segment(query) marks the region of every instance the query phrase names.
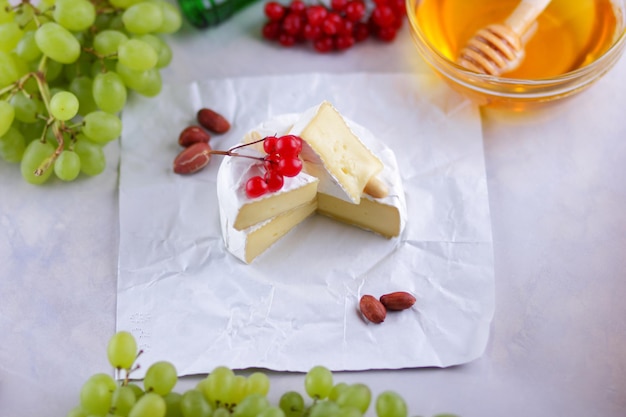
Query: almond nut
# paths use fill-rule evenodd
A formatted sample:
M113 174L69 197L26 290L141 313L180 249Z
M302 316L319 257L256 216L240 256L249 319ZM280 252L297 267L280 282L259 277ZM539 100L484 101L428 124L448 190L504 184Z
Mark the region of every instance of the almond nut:
M208 164L211 156L211 148L208 143L198 142L186 148L181 152L178 155L174 160L173 167L174 172L178 174L191 174L199 171Z
M200 126L193 125L187 127L180 133L179 137L178 142L180 146L187 147L195 143L202 142L208 143L210 139L210 135Z
M383 295L380 297L380 301L384 306L387 310L394 311L398 311L407 309L413 306L416 302L416 298L411 294L407 292L402 291L398 291Z
M383 304L379 300L374 297L370 295L365 295L361 297L359 305L361 312L366 319L373 323L381 323L385 320L386 316L386 310Z
M197 119L200 125L213 132L218 133L224 133L230 129L230 123L220 114L210 109L206 108L203 108L198 111L197 115Z

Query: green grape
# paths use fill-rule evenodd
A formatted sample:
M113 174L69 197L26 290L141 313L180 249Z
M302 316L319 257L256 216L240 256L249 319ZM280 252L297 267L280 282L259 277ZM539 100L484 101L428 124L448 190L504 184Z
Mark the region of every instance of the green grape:
M56 176L60 179L64 181L73 181L79 175L80 171L80 158L75 152L68 150L63 150L57 158L54 163L54 171Z
M270 406L269 400L264 396L260 394L251 394L247 396L238 404L235 407L232 414L233 417L255 417L262 412L262 411Z
M240 375L235 375L229 390L228 394L225 399L225 402L232 404L237 404L246 396L247 390L247 380L244 376Z
M14 13L12 9L10 7L11 5L8 0L0 0L0 23L5 23L14 21Z
M235 376L231 369L223 366L219 366L212 370L212 371L207 377L206 389L204 392L211 403L224 403L226 399L228 399L229 392L234 380Z
M271 407L266 408L260 413L256 416L259 417L286 417L284 412L278 407L274 406L269 406Z
M145 71L154 68L158 60L158 56L157 53L153 47L147 43L139 39L131 39L120 44L118 48L118 59L120 63L134 71Z
M42 139L43 132L46 125L46 121L40 119L34 123L20 123L14 121L14 126L19 129L22 134L28 143L35 139ZM19 127L15 124L19 123Z
M0 50L6 52L11 52L17 45L23 36L23 31L16 22L8 22L6 23L0 23L0 39L2 39L2 42L0 42Z
M78 98L73 93L65 91L61 91L52 96L49 105L51 115L57 119L63 121L70 120L78 113L79 103Z
M128 37L123 33L119 31L107 29L100 32L96 34L93 40L93 46L96 51L97 52L102 55L111 55L117 53L119 45L123 43L128 40Z
M182 399L180 401L180 408L181 412L184 417L210 417L212 413L212 408L206 400L202 392L196 389L192 389L187 391L182 395Z
M26 31L20 40L15 48L15 52L18 57L27 62L31 62L36 60L41 57L42 53L36 43L35 38L35 31Z
M93 80L87 76L81 76L72 80L69 86L69 91L73 93L79 100L79 108L78 112L80 115L84 116L97 110L97 106L93 94Z
M94 61L89 54L83 54L75 63L69 64L63 66L63 74L66 80L71 81L78 77L83 76L87 76L91 75L91 68Z
M76 38L67 29L55 22L46 22L37 29L35 33L35 39L38 47L44 54L54 60L64 64L68 64L74 62L79 58L81 49L80 44Z
M131 6L124 11L122 15L122 20L127 31L134 34L144 34L154 32L163 24L163 12L161 7L157 4L146 2L141 2Z
M212 415L212 417L231 417L231 415L230 411L225 408L219 408L215 409Z
M310 409L309 412L308 417L337 417L340 411L339 405L331 401L324 400L316 402Z
M111 5L112 5L117 8L126 9L133 5L143 1L145 0L110 0Z
M331 371L326 367L318 365L310 369L305 376L305 390L310 397L314 399L322 399L327 398L333 386L333 376Z
M205 398L209 403L212 407L215 407L215 403L211 396L210 389L209 385L210 383L208 378L203 378L203 379L199 381L195 388L203 393L203 394Z
M123 22L122 15L123 14L117 14L110 21L108 29L126 32L126 29Z
M162 397L165 401L166 405L166 417L184 417L182 413L180 405L181 403L182 395L176 392L171 392Z
M14 118L25 123L35 123L38 119L38 114L43 113L44 107L43 102L37 98L33 97L29 97L19 92L10 99L10 104L14 109Z
M329 400L336 401L339 396L339 394L348 388L348 384L344 382L340 382L340 383L334 385L329 394L328 397Z
M136 398L132 388L125 386L118 386L112 395L111 404L112 411L115 416L126 417L129 413L133 406L136 402Z
M305 404L303 396L299 393L295 391L288 391L281 395L279 402L279 406L284 412L287 417L300 417L304 414L305 408Z
M182 24L182 16L178 8L177 8L172 4L166 1L160 0L152 0L153 3L158 4L161 8L163 19L162 24L154 32L161 33L165 33L170 34L178 31Z
M100 416L104 416L108 412L111 405L112 394L115 389L114 387L113 390L108 382L101 379L94 378L90 378L83 385L80 392L80 405L88 414L92 414Z
M104 73L100 73L96 75L93 81L93 95L96 105L102 110L109 113L117 113L122 110L126 103L127 97L127 90L122 78L116 73L111 71Z
M18 80L20 74L14 60L10 54L0 50L0 88L3 88L9 85Z
M117 60L108 59L98 60L93 61L90 73L94 79L99 73L115 72Z
M111 375L104 373L96 373L89 377L87 381L94 381L106 385L112 393L117 387L117 385L115 381Z
M15 112L13 107L10 103L5 100L0 100L0 136L4 135L8 131L12 124L15 116Z
M101 14L97 14L93 25L96 29L96 33L99 33L107 29L110 25L110 23L113 17L113 15L108 13L99 13Z
M378 417L407 417L408 413L406 404L403 398L395 392L391 391L385 391L378 395L376 402L376 413Z
M128 417L165 417L166 413L166 404L164 399L159 395L155 393L147 393L140 398L139 398L129 413Z
M159 37L151 34L144 35L139 35L135 38L141 40L148 44L154 49L157 54L158 58L156 62L156 68L163 68L169 65L171 62L173 55L172 51L168 44Z
M7 132L0 136L0 157L1 157L8 162L12 163L16 163L22 160L23 155L26 148L26 142L22 133L14 126L10 126Z
M56 22L68 30L73 31L83 31L89 28L95 21L96 13L95 6L90 2L86 0L56 0L52 16Z
M132 366L137 356L138 352L137 344L133 335L126 331L117 331L111 338L108 343L107 350L107 356L110 364L117 369L130 369ZM76 151L81 159L81 167L84 157L83 159L82 144L86 141L79 138L76 143Z
M350 385L341 392L339 394L336 400L337 403L340 407L349 406L357 408L362 413L366 413L371 401L371 391L368 386L360 383Z
M177 382L177 373L173 364L166 361L160 361L152 364L146 372L144 380L144 387L147 392L155 392L160 395L164 395L168 393L173 389Z
M122 129L122 122L116 115L104 112L105 111L96 111L88 114L84 117L82 132L85 136L94 142L101 144L104 144L120 136Z
M355 407L350 406L346 406L344 407L340 407L339 411L338 412L337 417L361 417L364 415L363 414L360 410Z
M46 79L49 83L58 79L61 74L63 69L63 65L59 62L53 60L49 60L47 63L46 74Z
M265 373L261 372L254 372L248 376L247 380L246 393L249 394L254 393L258 393L262 395L268 395L270 388L270 382L269 378Z
M138 399L145 394L145 393L141 387L135 383L129 383L127 386L132 389L135 395L136 399Z
M150 97L156 96L161 91L162 85L161 73L155 68L145 71L135 71L125 66L118 61L116 67L116 71L122 79L127 87L145 96Z
M80 133L74 147L74 151L79 155L81 162L81 172L90 176L94 176L103 172L106 167L106 159L102 147L88 140Z

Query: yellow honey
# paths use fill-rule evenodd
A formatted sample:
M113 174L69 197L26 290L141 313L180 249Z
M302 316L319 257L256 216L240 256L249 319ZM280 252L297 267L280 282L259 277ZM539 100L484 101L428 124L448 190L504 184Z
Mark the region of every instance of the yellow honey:
M504 75L508 78L525 79L542 79L557 76L584 66L594 61L612 45L617 37L618 15L623 9L618 9L612 0L553 0L538 18L534 33L525 47L525 58L517 69ZM471 37L480 29L494 23L503 22L521 0L416 0L414 9L408 12L414 14L425 36L436 50L454 62L460 51Z

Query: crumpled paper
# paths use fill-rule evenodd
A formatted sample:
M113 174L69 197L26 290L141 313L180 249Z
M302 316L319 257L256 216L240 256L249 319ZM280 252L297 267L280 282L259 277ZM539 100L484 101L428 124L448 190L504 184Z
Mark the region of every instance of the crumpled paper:
M265 77L213 79L182 85L167 85L157 98L134 97L124 111L120 174L120 239L117 314L117 330L129 330L136 336L144 352L139 362L145 365L132 375L142 377L149 364L161 359L172 361L180 375L203 374L222 364L234 369L261 368L282 371L308 371L313 365L324 365L334 371L426 367L444 367L464 363L481 356L487 343L494 305L493 249L479 110L429 74L322 74L318 73ZM172 173L172 161L179 152L178 133L194 122L197 110L207 106L223 114L232 124L231 131L211 138L212 148L225 150L240 142L246 131L277 115L302 111L327 99L346 117L364 126L395 151L402 174L407 199L408 221L402 237L392 240L316 215L296 228L248 266L225 251L220 230L215 180L221 157L216 155L202 172L187 177ZM393 291L407 291L416 295L417 303L409 310L389 313L383 324L368 323L358 312L358 301L363 294L378 296Z

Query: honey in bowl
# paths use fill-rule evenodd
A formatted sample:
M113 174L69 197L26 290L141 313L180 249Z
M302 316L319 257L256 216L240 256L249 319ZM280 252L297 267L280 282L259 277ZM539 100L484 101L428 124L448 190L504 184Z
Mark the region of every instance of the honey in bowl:
M474 72L456 63L457 58L470 39L479 31L495 23L502 24L520 4L520 0L406 0L411 33L418 51L425 61L452 87L482 106L500 107L520 111L543 106L576 94L586 89L610 70L621 57L626 47L626 0L552 0L536 19L526 34L528 39L524 48L525 56L519 65L511 71L496 76Z
M516 69L504 75L508 78L527 79L541 79L557 76L584 66L594 61L605 52L615 41L617 23L616 10L613 0L553 0L537 19L537 25L532 36L525 46L525 57ZM469 39L479 30L495 22L503 22L519 3L519 0L421 0L415 9L416 17L425 35L439 52L454 62Z

